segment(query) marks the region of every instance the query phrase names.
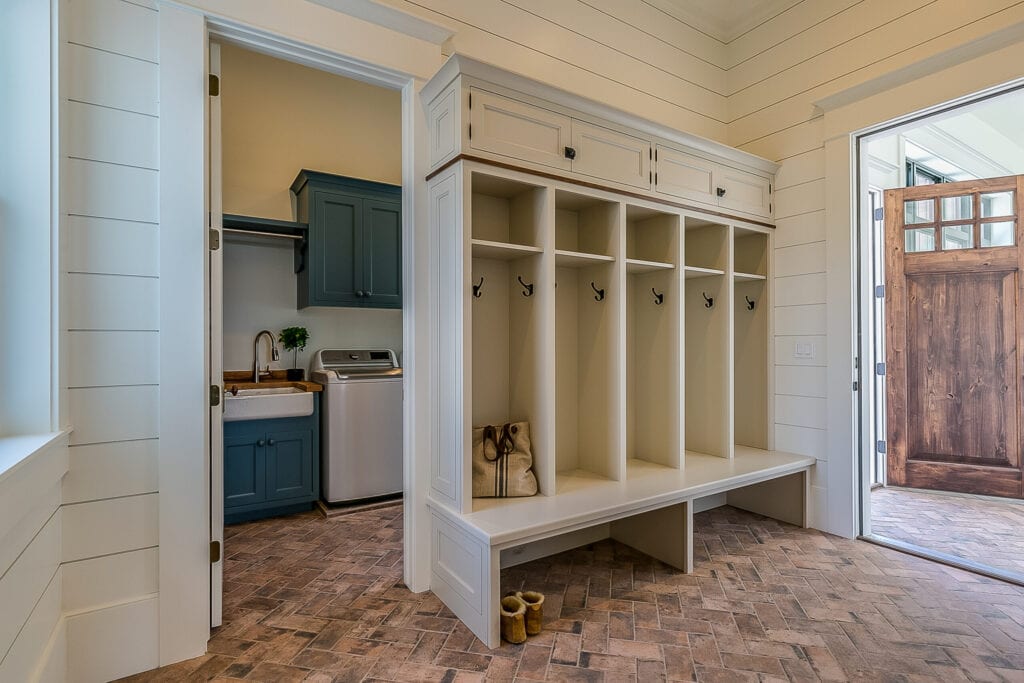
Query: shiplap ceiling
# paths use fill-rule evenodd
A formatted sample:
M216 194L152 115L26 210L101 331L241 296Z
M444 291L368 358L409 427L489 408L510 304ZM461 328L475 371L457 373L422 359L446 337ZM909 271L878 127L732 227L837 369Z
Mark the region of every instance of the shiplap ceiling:
M722 42L727 43L802 1L800 0L644 0L652 5Z

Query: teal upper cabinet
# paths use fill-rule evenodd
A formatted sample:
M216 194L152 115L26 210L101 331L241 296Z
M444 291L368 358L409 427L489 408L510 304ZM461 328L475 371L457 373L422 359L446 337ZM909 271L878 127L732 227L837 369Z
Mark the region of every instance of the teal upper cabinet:
M304 170L298 174L291 188L297 199L298 220L309 224L307 267L298 274L298 307L319 306L401 308L401 187Z

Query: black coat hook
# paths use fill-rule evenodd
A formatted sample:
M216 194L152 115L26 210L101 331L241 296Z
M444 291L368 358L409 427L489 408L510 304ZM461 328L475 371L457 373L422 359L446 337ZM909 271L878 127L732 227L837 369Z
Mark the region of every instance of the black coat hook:
M661 305L664 300L664 293L659 294L652 286L652 292L654 296L654 301L655 305Z
M523 296L528 297L533 295L534 291L534 285L525 283L520 275L516 277L519 283L524 289L523 293L522 291Z
M751 311L755 309L756 303L755 301L750 299L749 297L745 295L744 299L745 298L747 309Z
M706 293L702 291L702 295L705 301L705 308L712 308L714 305L714 301L713 297L708 297Z
M484 278L482 275L479 283L472 286L473 294L474 298L480 298L482 295L482 286L484 282Z
M592 288L595 292L596 296L594 297L596 301L600 301L604 300L605 296L605 289L598 289L593 281L590 283Z

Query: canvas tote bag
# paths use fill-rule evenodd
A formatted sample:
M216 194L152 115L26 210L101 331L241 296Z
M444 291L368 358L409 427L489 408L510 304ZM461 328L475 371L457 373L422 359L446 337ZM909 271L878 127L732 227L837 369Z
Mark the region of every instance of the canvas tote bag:
M532 469L532 456L528 422L514 422L498 426L490 425L473 429L472 446L472 468L473 497L515 497L537 495L538 485Z

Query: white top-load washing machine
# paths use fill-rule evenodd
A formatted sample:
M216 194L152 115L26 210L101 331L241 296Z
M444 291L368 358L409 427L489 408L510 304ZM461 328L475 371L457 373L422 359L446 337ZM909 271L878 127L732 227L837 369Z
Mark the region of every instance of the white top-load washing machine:
M311 379L325 386L321 401L321 496L328 503L347 503L397 494L403 491L403 394L402 371L393 350L353 350L323 349L315 353L311 370Z

